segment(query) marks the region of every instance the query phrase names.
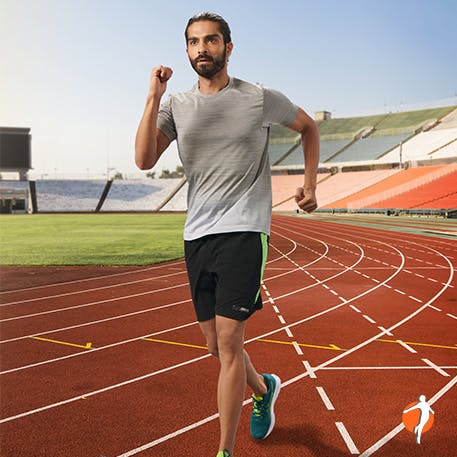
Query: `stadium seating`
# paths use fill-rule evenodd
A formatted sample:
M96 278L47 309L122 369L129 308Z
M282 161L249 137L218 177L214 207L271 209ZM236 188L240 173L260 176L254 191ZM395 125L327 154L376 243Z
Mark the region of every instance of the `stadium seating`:
M396 172L374 184L363 188L359 191L341 199L330 202L325 206L328 208L345 208L354 209L358 208L379 207L378 202L418 187L426 182L430 182L442 177L457 169L457 165L443 165L439 166L435 166L411 168L406 170L395 170Z
M37 180L36 185L38 212L89 212L95 210L106 183L104 180Z
M162 207L160 211L187 211L187 194L188 186L187 181L168 203Z
M317 195L319 206L323 208L333 208L342 206L336 206L331 202L346 198L370 186L398 173L397 169L387 169L383 170L361 171L338 173L334 175L329 179L322 182L317 189Z
M381 155L390 149L391 149L403 141L411 135L407 133L402 135L375 135L369 136L363 139L360 139L354 143L335 157L334 160L339 162L362 161L374 160Z
M457 166L453 166L454 171L427 183L419 186L388 199L380 201L368 206L370 208L457 208ZM452 167L445 167L450 170Z
M293 175L276 175L272 176L273 209L276 211L293 211L297 209L297 206L293 197L297 188L303 186L304 182L304 174ZM322 182L330 177L330 173L323 173L318 175L318 184Z
M157 209L176 187L181 182L181 178L176 178L172 179L154 179L132 180L114 180L113 184L101 210L102 211L152 211Z

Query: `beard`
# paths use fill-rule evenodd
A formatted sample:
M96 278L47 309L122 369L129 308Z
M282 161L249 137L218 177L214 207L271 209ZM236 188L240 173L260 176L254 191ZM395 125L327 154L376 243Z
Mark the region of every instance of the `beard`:
M224 45L224 49L221 54L215 57L210 56L206 54L205 55L201 55L194 59L189 59L192 67L196 72L200 76L210 79L223 69L226 63L226 45ZM204 64L197 65L198 63L203 60Z

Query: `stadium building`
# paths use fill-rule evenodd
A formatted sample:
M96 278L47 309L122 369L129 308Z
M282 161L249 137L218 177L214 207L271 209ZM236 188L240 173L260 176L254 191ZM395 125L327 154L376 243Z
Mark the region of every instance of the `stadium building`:
M430 214L457 218L457 105L412 111L333 119L330 112L324 111L314 114L320 130L321 150L317 194L320 212L344 213L349 212L371 212L389 214ZM0 127L0 173L15 171L18 176L17 180L0 180L1 212L113 212L186 211L186 178L127 180L77 180L43 179L28 182L27 173L31 167L31 142L30 129ZM270 134L270 157L273 193L273 210L284 212L297 211L292 194L303 182L303 155L298 135L280 126L272 126Z

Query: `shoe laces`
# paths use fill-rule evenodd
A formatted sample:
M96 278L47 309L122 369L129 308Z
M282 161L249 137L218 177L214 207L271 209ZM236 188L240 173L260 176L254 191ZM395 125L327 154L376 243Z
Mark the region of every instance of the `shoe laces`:
M253 396L252 398L253 400L253 415L258 417L262 417L266 415L266 409L267 407L266 402L263 401L263 397L259 397L257 398Z

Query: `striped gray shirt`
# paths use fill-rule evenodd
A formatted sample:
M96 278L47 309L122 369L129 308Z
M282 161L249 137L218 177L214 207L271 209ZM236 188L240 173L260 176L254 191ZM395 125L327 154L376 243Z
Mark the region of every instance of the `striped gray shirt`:
M270 233L272 199L270 169L268 157L268 140L269 126L274 123L289 126L295 118L298 109L289 99L279 92L234 78L230 78L229 84L218 93L207 95L200 93L197 86L190 91L171 96L159 109L158 128L172 141L176 139L179 153L189 185L187 199L188 213L184 231L184 240L192 240L211 234L246 231Z

